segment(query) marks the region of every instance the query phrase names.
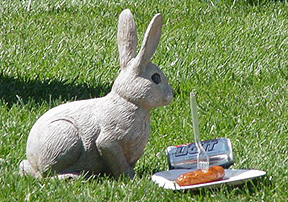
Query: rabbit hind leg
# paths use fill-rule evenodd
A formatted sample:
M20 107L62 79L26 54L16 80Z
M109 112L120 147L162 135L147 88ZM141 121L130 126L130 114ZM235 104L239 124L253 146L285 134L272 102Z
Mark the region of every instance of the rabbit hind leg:
M38 178L42 178L42 176L40 172L33 169L33 168L30 164L28 160L23 160L20 164L19 174L22 176L32 176ZM75 173L71 173L59 174L55 176L51 177L51 179L52 179L56 178L61 180L72 179L79 179L81 175L77 172L73 172Z
M79 134L79 129L70 121L64 119L60 119L52 122L46 128L41 131L41 144L38 144L36 148L32 149L32 145L30 144L31 148L28 152L27 159L34 163L31 164L34 168L40 171L42 175L46 176L47 175L60 173L64 170L76 163L80 157L83 151L83 144L81 138Z

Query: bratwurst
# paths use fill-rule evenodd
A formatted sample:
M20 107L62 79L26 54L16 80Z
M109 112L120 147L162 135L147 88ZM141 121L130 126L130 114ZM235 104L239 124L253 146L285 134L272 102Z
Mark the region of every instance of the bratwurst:
M222 179L224 177L225 173L224 169L220 166L212 166L208 170L203 170L201 169L197 170L182 174L176 179L176 183L181 186L195 185L198 184L210 182Z

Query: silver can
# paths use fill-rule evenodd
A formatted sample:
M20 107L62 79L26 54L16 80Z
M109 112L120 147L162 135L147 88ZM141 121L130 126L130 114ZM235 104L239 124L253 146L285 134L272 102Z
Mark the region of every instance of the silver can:
M197 148L195 143L189 143L187 144L179 145L175 146L171 146L167 147L166 151L169 167L169 169L197 169ZM202 141L200 142L207 153L209 157L209 166L219 165L225 168L229 167L234 164L233 158L231 142L228 138L221 138L217 139Z

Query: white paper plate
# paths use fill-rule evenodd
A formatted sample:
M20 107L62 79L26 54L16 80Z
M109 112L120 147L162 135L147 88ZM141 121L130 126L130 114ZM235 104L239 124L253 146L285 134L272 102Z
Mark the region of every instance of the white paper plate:
M255 170L229 169L225 169L225 175L222 180L206 183L196 185L184 186L180 186L174 182L179 175L186 173L191 171L193 170L185 169L176 169L174 170L170 170L156 173L152 176L152 180L160 186L166 189L178 190L193 189L198 189L202 187L215 187L219 186L223 184L235 185L240 184L246 181L257 177L264 176L267 172L259 170Z

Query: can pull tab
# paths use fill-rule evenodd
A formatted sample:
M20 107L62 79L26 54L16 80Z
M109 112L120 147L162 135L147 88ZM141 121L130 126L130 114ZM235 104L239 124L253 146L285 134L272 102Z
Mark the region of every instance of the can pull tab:
M194 138L195 144L197 148L197 169L202 169L205 173L205 171L207 172L209 168L209 157L207 153L200 142L199 133L198 113L197 106L196 97L194 93L192 92L190 92L190 103L192 118L193 130L194 134Z

